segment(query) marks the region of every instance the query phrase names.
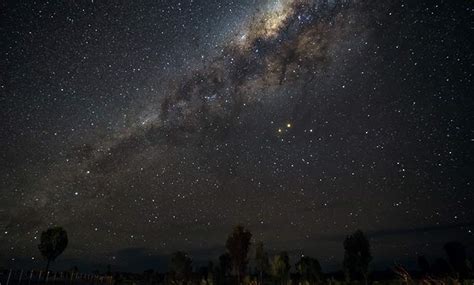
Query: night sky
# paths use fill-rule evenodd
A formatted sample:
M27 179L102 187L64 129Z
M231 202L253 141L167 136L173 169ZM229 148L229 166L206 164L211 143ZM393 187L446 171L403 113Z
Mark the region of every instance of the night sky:
M0 5L0 265L18 267L45 265L37 248L41 231L56 224L68 230L69 246L54 266L56 270L77 264L82 269L111 268L141 271L148 268L166 268L166 258L175 250L186 250L198 264L223 254L225 241L233 226L241 222L253 232L253 242L263 241L270 252L287 250L293 259L302 254L318 257L325 271L341 268L344 237L359 228L366 232L372 244L374 269L400 262L414 265L417 255L442 256L442 244L453 239L464 243L473 252L474 232L473 145L474 141L473 52L473 2L465 0L391 0L147 0L134 1L70 0L66 1L2 1Z

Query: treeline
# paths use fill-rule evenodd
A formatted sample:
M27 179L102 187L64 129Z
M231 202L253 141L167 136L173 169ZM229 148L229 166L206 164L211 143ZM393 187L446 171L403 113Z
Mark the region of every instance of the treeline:
M139 281L145 284L170 284L185 285L198 284L202 285L225 284L300 284L304 285L332 283L336 280L348 283L368 284L373 279L369 274L369 267L372 257L369 240L363 232L358 230L346 237L343 243L344 251L342 274L323 274L319 261L315 258L303 255L292 267L288 253L284 251L272 256L268 254L262 242L256 242L254 256L250 256L252 233L241 225L236 225L225 242L226 252L219 256L217 262L210 262L206 265L194 271L192 258L186 252L178 251L172 254L169 261L169 271L163 274L153 270L147 270L142 274L113 273L109 266L105 275L112 276L117 284L130 282L132 280ZM395 266L392 273L401 281L408 283L442 284L438 282L457 284L473 277L472 265L467 256L465 247L460 242L449 242L443 246L448 259L439 258L431 264L424 256L418 256L418 263L420 270L411 274L400 266ZM39 249L47 261L46 273L50 262L60 255L67 245L67 235L64 229L57 227L43 232ZM254 267L250 268L249 261L252 257L254 261Z

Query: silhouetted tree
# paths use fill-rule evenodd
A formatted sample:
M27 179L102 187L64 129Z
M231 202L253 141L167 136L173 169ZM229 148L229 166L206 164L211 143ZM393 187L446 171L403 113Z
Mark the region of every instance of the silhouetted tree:
M172 254L170 267L174 274L174 278L179 284L184 283L187 281L192 272L192 259L185 253L181 251L179 251Z
M250 242L252 234L241 225L237 225L233 230L232 234L228 238L226 243L226 247L230 255L232 262L232 266L233 270L237 275L238 280L238 284L240 284L241 276L245 273L245 269L248 261L247 257L250 245Z
M467 258L465 246L459 242L449 242L444 245L444 249L448 258L449 263L452 269L461 280L466 279L469 275L470 269L469 262Z
M436 277L443 278L449 276L451 273L450 266L448 262L444 259L443 258L439 258L437 259L436 259L431 268L432 268L432 272Z
M197 272L200 276L202 278L206 278L208 274L209 270L210 269L206 266L201 266L197 271Z
M268 255L265 251L264 249L263 242L259 242L256 246L256 253L255 257L256 263L256 271L258 272L259 276L259 283L262 284L263 282L263 274L269 270L269 260Z
M366 237L362 231L358 230L351 235L347 236L344 242L344 246L345 252L343 264L346 277L346 279L351 280L358 280L362 279L366 284L368 280L368 268L369 264L372 259L369 240Z
M207 268L208 269L206 279L207 284L215 284L215 280L216 276L215 275L216 269L213 262L209 260Z
M153 278L155 273L153 269L148 269L143 272L143 277L147 284L152 284L153 282Z
M281 253L274 256L271 263L271 271L272 275L276 281L280 282L280 284L285 284L286 281L288 281L289 277L290 266L288 254L285 252L281 252Z
M429 274L431 270L430 265L428 261L425 256L418 256L417 260L418 266L422 274L425 275Z
M203 266L199 268L198 272L200 277L201 282L207 284L213 284L214 278L213 276L214 266L212 262L213 261L209 261L207 266Z
M220 272L221 272L223 276L227 276L231 273L232 265L232 261L229 253L223 253L219 258L219 262Z
M318 260L314 258L308 257L302 257L298 263L296 265L296 269L299 274L300 274L301 278L301 280L306 282L310 284L314 284L320 281L322 276L322 272L320 264Z
M215 278L216 280L216 284L225 284L227 281L227 276L229 276L231 272L232 265L231 263L231 259L229 253L225 253L219 256L219 263L216 269L216 274Z
M49 270L50 262L54 261L66 248L68 243L68 239L67 232L61 227L53 227L42 232L40 239L40 243L38 247L42 255L47 261L46 272Z

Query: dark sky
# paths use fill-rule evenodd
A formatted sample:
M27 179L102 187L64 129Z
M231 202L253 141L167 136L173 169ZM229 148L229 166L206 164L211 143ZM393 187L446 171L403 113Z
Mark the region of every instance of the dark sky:
M413 264L417 254L440 255L444 241L461 240L473 252L474 236L473 146L472 1L278 0L69 1L3 1L0 5L0 175L0 266L43 266L37 247L41 231L54 224L67 228L70 244L55 266L59 269L78 264L84 268L111 266L135 270L165 266L166 257L175 250L187 250L198 263L223 253L225 240L234 225L241 222L253 232L253 241L263 241L271 252L287 250L293 258L303 254L319 257L324 270L339 269L343 255L343 237L360 227L371 239L375 269L398 262Z

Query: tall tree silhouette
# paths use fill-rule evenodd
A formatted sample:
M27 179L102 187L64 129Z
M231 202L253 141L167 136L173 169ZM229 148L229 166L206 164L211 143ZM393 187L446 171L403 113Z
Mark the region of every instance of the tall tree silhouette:
M227 276L229 276L231 272L232 267L232 263L231 258L229 253L225 253L219 256L219 264L216 277L218 280L217 279L217 284L225 284Z
M464 279L468 277L471 270L467 257L466 252L464 245L459 242L453 241L454 242L449 242L444 245L444 249L448 258L448 261L452 269L460 279Z
M228 238L226 243L226 247L231 257L233 270L237 275L238 280L238 284L240 284L241 276L245 273L245 269L248 262L247 257L250 245L252 234L241 225L238 225L234 227L232 234Z
M215 284L216 278L217 278L216 273L216 267L212 261L210 261L208 262L207 271L207 275L205 276L204 277L207 283L208 284L210 285Z
M174 274L174 278L177 283L180 284L185 284L187 281L192 272L192 259L185 253L181 251L176 251L178 252L173 253L171 257L171 262L170 267Z
M291 267L289 262L289 258L287 252L281 252L281 253L274 256L271 263L271 271L272 275L276 281L280 282L280 284L284 284L288 281L289 277L289 272Z
M307 283L308 284L314 284L318 283L321 279L322 275L322 270L319 262L317 259L309 257L302 257L298 263L296 264L296 268L297 272L301 275L301 280Z
M40 243L38 247L42 255L47 261L46 272L49 270L50 262L53 262L66 248L68 244L68 239L67 232L63 228L58 226L59 227L53 227L46 230L42 232L40 239Z
M366 237L362 231L358 230L351 235L347 236L344 242L344 248L345 252L343 264L346 277L346 279L351 280L363 280L367 285L368 277L368 268L369 264L372 259L369 240Z
M227 276L231 273L232 265L232 261L229 253L223 253L219 258L219 264L220 270L223 275L223 276Z
M256 256L255 254L256 270L259 275L259 283L263 285L263 276L264 272L267 272L269 268L269 263L268 254L265 252L263 242L259 242L256 246Z
M431 270L434 276L440 278L445 278L451 275L452 273L449 263L445 259L441 258L437 258L433 263L431 267Z
M425 256L421 255L423 256L418 256L417 260L418 266L422 274L425 275L429 274L431 270L430 265L428 261Z

